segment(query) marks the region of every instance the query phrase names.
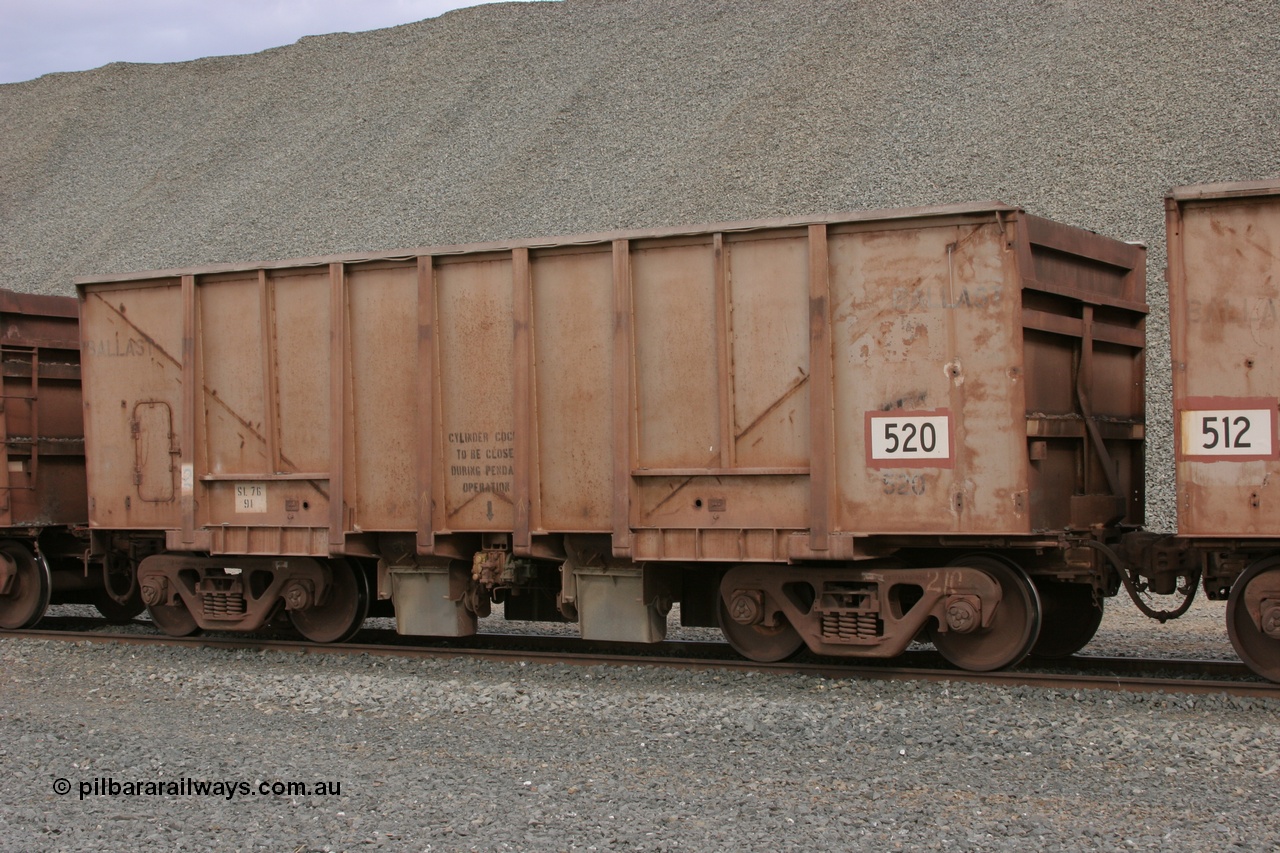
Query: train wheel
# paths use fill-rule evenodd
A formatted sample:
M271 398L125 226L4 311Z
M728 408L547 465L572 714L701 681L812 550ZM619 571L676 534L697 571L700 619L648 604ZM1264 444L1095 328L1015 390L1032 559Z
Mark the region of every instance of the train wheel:
M166 604L149 605L146 609L155 625L167 635L175 637L183 637L193 635L199 631L199 625L184 603L179 599L177 604L170 605Z
M971 556L958 559L953 564L979 569L1000 583L1002 598L993 615L990 625L965 632L953 630L943 632L935 628L930 628L930 638L940 654L953 665L971 671L992 671L1013 665L1027 656L1036 642L1041 626L1040 601L1035 587L1023 571L1013 564L988 556Z
M1092 587L1086 584L1045 581L1036 585L1041 604L1042 618L1040 633L1031 651L1031 656L1056 659L1069 657L1084 648L1097 632L1103 617L1102 602L1095 603Z
M1239 577L1233 586L1227 603L1226 618L1229 638L1239 657L1255 674L1274 682L1280 682L1280 557L1269 557L1254 564ZM1251 610L1260 616L1263 625L1257 624Z
M288 612L293 624L306 639L319 643L343 642L351 638L360 628L368 612L370 595L368 580L364 571L345 560L336 559L329 562L332 573L332 585L325 604Z
M778 615L778 625L771 627L757 624L744 626L732 618L722 597L719 601L718 614L719 626L730 646L745 658L759 662L775 662L787 659L800 651L804 646L804 642L797 630L782 616Z
M1 588L7 588L7 592L0 594L0 629L17 630L33 627L44 615L49 605L52 589L52 577L47 563L33 554L31 550L20 542L6 541L0 543L0 558L6 565L0 567L0 578L10 575L10 581Z

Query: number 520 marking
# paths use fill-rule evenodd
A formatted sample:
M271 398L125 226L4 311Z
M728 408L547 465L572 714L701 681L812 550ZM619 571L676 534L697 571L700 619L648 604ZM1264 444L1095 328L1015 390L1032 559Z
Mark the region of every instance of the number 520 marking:
M872 468L901 467L952 467L951 413L945 409L929 412L867 412L866 417L866 441L868 466Z

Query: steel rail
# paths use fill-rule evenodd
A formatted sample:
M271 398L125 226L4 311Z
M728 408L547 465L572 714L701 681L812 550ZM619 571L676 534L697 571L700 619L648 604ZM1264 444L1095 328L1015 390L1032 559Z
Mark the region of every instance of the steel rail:
M419 638L403 638L398 642L384 641L392 631L365 630L362 640L339 644L318 644L307 641L242 634L204 634L180 638L165 635L38 628L19 631L0 631L0 637L78 642L160 645L229 650L279 651L306 654L367 655L424 659L463 658L474 660L586 666L637 666L809 676L840 680L920 681L1065 690L1094 689L1127 692L1161 692L1192 695L1219 694L1240 697L1280 699L1280 685L1254 677L1242 663L1230 661L1121 658L1080 655L1059 661L1031 661L1020 668L984 673L945 668L934 651L914 651L889 662L819 659L804 655L795 660L776 663L760 663L737 658L727 644L673 641L647 646L616 644L587 648L577 638L540 635L484 634L458 640L436 640L427 645ZM1196 677L1157 676L1150 673L1182 672Z

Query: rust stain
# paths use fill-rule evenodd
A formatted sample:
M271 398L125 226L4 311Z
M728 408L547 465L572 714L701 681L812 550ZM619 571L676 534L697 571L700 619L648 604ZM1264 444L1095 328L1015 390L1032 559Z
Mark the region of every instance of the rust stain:
M735 440L742 439L762 422L773 412L782 406L787 400L808 383L809 376L805 374L791 385L782 395L754 420L735 435Z

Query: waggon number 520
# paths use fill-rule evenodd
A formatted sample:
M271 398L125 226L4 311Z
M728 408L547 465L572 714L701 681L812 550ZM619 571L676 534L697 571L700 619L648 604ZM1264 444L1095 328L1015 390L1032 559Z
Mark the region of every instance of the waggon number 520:
M868 413L868 444L870 461L877 467L905 463L928 464L948 463L951 458L951 441L950 418L946 413L895 413Z

